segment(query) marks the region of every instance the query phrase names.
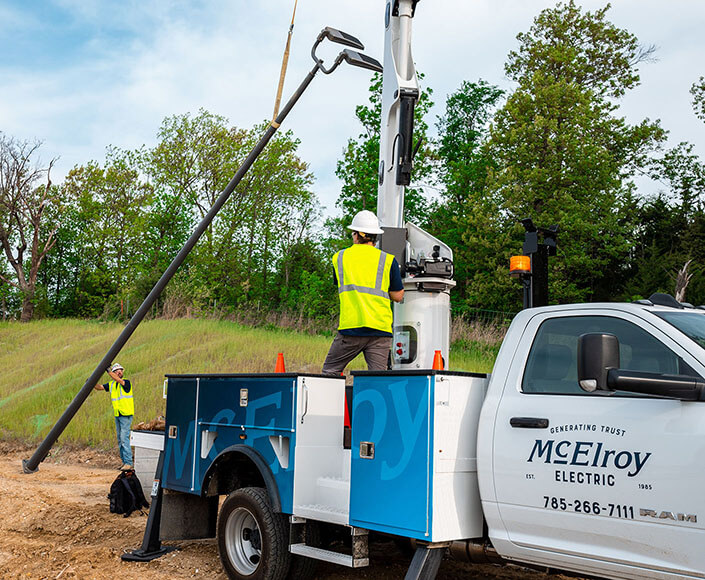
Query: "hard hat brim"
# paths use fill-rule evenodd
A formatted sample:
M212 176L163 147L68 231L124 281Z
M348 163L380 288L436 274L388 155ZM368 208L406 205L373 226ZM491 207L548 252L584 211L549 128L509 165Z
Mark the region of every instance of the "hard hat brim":
M374 234L383 234L384 230L380 228L355 227L351 225L346 227L347 229L363 233Z

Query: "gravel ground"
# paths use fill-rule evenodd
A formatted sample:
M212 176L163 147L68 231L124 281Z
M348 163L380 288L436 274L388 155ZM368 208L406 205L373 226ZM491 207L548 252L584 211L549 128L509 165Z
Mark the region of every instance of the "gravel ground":
M174 542L179 549L149 563L126 563L119 558L123 552L140 546L147 518L135 513L128 518L109 513L108 490L117 473L118 462L114 457L88 449L54 450L34 474L23 474L20 460L30 456L34 449L0 442L0 579L44 579L151 580L197 578L225 580L214 540ZM366 568L351 570L324 563L319 566L316 578L336 580L404 578L411 557L404 554L387 538L373 537L370 548L371 565ZM438 574L439 579L467 579L490 578L505 580L547 580L549 575L512 566L472 565L445 558Z

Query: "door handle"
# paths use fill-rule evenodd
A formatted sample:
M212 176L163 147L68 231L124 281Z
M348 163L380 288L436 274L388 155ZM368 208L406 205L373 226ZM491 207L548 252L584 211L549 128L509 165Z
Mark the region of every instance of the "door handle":
M512 417L510 420L510 425L515 428L547 429L549 425L549 420L545 418L525 417Z
M302 407L301 424L303 424L308 411L308 397L309 395L308 388L306 385L304 378L302 381L302 396L303 400L302 403Z

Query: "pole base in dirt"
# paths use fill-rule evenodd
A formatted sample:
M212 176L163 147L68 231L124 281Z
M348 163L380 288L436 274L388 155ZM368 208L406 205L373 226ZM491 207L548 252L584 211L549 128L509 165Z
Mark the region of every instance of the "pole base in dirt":
M38 471L39 467L37 464L37 467L33 469L29 467L28 462L29 464L29 460L23 458L22 462L23 472L26 473L34 473Z
M160 557L171 551L177 550L180 548L173 546L163 546L155 551L146 551L141 549L137 549L130 552L125 553L120 556L123 561L140 562L147 562Z

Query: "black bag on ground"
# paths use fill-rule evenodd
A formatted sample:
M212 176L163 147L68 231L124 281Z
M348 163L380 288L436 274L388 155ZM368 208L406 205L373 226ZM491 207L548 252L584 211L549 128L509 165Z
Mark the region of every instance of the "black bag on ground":
M132 470L122 471L111 485L110 492L107 497L110 501L110 513L124 514L124 517L128 517L133 512L139 510L142 514L142 508L148 508L149 504L144 495L141 484L133 469Z

